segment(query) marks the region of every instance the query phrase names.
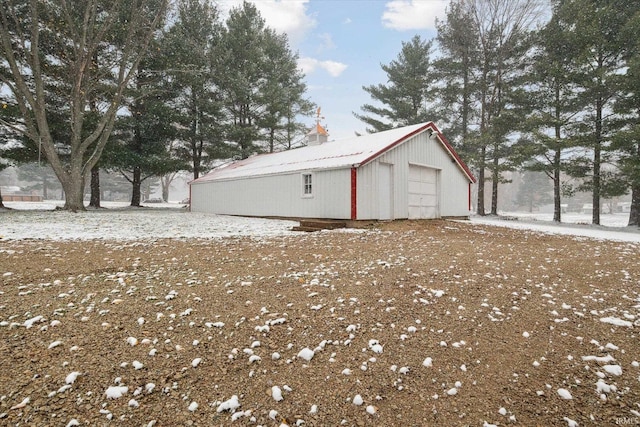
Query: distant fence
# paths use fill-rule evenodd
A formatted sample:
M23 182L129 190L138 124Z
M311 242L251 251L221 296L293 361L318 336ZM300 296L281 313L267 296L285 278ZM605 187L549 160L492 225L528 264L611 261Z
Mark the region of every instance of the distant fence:
M43 200L42 196L38 195L15 194L9 194L5 195L2 195L3 202L40 202Z

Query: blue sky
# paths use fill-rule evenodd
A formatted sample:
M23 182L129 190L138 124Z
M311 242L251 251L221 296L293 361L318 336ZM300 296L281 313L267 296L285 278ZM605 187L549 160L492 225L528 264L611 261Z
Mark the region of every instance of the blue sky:
M278 31L287 33L293 51L298 53L300 58L299 65L305 74L309 98L321 107L324 118L321 123L328 128L330 139L341 139L354 136L355 132L364 133L366 125L353 116L352 112L359 112L362 105L373 101L361 87L386 82L386 76L379 64L387 64L396 58L402 47L402 41L409 41L416 34L427 40L435 37L435 17L443 19L448 0L252 0L268 25ZM222 12L240 4L243 0L217 0ZM310 126L314 123L314 119L307 119Z

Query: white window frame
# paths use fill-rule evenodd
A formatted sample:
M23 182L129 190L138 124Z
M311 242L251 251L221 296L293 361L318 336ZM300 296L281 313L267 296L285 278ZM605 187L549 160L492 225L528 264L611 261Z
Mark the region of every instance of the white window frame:
M302 197L305 198L311 198L314 196L313 189L313 174L309 172L306 172L301 174L302 188ZM307 182L307 178L308 176L308 180Z

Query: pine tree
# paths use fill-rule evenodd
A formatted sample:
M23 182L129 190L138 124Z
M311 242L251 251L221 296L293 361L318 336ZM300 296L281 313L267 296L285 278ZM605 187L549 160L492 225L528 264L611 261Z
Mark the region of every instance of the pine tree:
M524 87L520 94L521 103L529 112L521 129L532 138L524 138L514 147L517 154L525 165L525 170L543 172L553 183L554 222L561 222L562 173L567 170L565 154L573 145L571 129L577 120L581 110L577 97L577 88L574 82L575 74L571 64L571 45L556 15L536 34L536 53Z
M509 121L498 119L505 112L508 91L512 89L510 85L515 73L519 71L520 64L525 61L528 50L526 44L531 27L539 17L540 7L538 0L462 0L466 11L472 17L478 38L480 64L477 73L477 94L479 102L479 133L473 145L477 152L478 188L477 214L485 215L485 198L484 189L487 169L492 170L492 193L491 214L497 214L498 191L501 171L500 162L509 129L504 126Z
M579 86L584 113L582 122L575 128L580 144L592 152L591 162L591 174L587 181L592 192L593 215L591 220L595 224L599 224L602 186L602 164L612 161L611 141L613 133L615 117L611 112L614 100L621 95L620 77L626 65L624 60L635 46L625 35L624 30L631 18L635 17L640 9L640 3L624 0L557 0L554 11L572 43L574 66L578 70L576 82Z
M631 190L631 206L628 226L640 227L640 45L637 45L633 53L627 61L628 66L622 84L626 94L616 102L614 109L620 116L620 120L617 124L620 129L613 138L611 148L619 153L618 165L620 172L625 178ZM628 40L640 40L640 13L634 19L630 20L629 25L625 32L629 36Z
M229 143L228 148L234 157L245 158L255 153L275 150L277 145L290 147L295 134L301 130L301 124L295 120L295 114L310 115L312 111L312 105L305 97L306 86L303 81L303 75L297 70L297 56L290 51L286 35L276 34L273 29L267 27L255 6L247 1L240 6L232 9L221 33L220 39L212 53L212 71L216 85L221 94L223 113L226 117L224 137Z
M434 75L439 83L437 91L438 99L437 107L439 111L436 115L446 128L448 139L453 142L457 150L473 165L475 151L469 147L469 137L476 114L474 95L477 91L476 83L473 72L479 68L479 38L476 32L473 19L469 11L464 9L461 1L452 1L447 8L445 20L436 22L437 34L437 40L440 56L434 62Z
M362 89L383 106L368 104L361 106L362 114L354 113L354 116L368 125L367 132L376 132L419 123L429 120L432 115L429 110L431 99L429 91L429 85L433 80L432 76L433 72L430 58L432 46L432 41L424 41L418 36L414 36L410 42L403 42L401 51L395 60L386 65L382 64L381 67L388 77L388 84L366 86Z
M264 53L271 61L273 65L265 70L265 84L262 89L259 103L263 105L262 112L258 115L257 123L267 144L267 151L271 153L280 149L291 149L295 138L304 136L307 127L296 119L301 116L311 116L315 105L304 97L306 90L306 85L303 80L303 75L298 68L298 55L291 52L285 35L275 33L272 29L265 29Z
M173 98L172 92L168 90L166 76L164 72L165 65L162 56L154 53L141 62L133 81L136 86L127 91L125 101L129 114L121 116L118 120L113 142L106 157L110 165L118 169L132 185L131 206L139 207L142 200L141 188L143 181L152 176L159 176L185 168L184 162L176 158L168 148L176 135L174 124L174 112L167 100ZM160 45L152 44L156 48L155 52L161 51Z
M180 0L178 4L176 20L167 33L164 41L167 65L167 74L170 78L176 96L169 101L176 114L177 133L176 150L180 158L188 162L194 178L196 180L213 159L228 156L223 134L225 117L222 110L222 89L216 85L215 73L219 71L213 69L212 64L215 49L220 40L221 24L218 11L212 3L202 0Z
M519 206L526 206L529 213L533 212L533 209L540 206L548 203L553 200L548 190L548 182L547 178L544 174L530 170L526 170L523 175L521 184L516 195L515 203Z
M528 62L530 34L533 25L539 18L541 9L539 0L453 0L449 6L446 20L438 24L439 35L438 39L442 46L444 55L442 61L438 61L438 75L443 81L444 106L452 106L461 119L461 143L465 152L470 153L470 162L477 172L478 182L477 211L478 215L485 215L485 185L488 170L491 174L492 187L491 214L497 214L499 183L504 181L502 172L513 169L513 163L510 159L510 136L516 129L515 111L510 104L513 100L513 93L522 83L522 64Z

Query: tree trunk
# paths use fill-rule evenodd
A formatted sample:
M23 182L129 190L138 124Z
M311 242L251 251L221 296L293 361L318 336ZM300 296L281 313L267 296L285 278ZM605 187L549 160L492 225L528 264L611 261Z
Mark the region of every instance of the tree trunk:
M48 182L47 173L42 168L43 173L42 174L43 195L43 200L48 200Z
M133 170L132 187L132 197L130 206L135 207L140 207L141 199L141 186L142 182L141 175L141 169L139 166L135 166Z
M166 179L161 179L162 189L162 198L164 202L168 202L169 196L169 192L171 181L172 180Z
M592 223L596 225L600 225L600 203L601 181L601 156L603 133L603 113L604 101L601 94L598 94L595 101L595 111L596 115L595 122L594 148L593 161L593 182L592 205L593 209L592 214ZM604 70L602 54L599 55L598 62L598 71ZM603 83L600 77L598 79L598 88L601 92L603 89Z
M201 160L201 156L200 156L196 147L194 143L192 150L193 172L193 178L194 180L199 178L200 174Z
M461 122L462 128L462 143L466 150L468 133L470 112L470 91L470 73L469 68L470 58L466 49L463 58L463 85L462 89L463 93L463 98Z
M561 124L560 126L561 111L560 107L561 99L560 87L556 82L555 89L555 100L556 104L555 113L555 150L553 164L553 177L554 199L554 214L553 221L560 223L561 221L561 156L562 152L561 141Z
M599 133L596 129L596 137L598 140L595 145L594 149L593 172L593 184L592 205L593 209L592 218L592 223L596 225L600 225L600 199L601 175L600 177L601 169L601 144L599 140ZM596 123L596 128L599 129L598 123Z
M561 178L560 173L560 161L561 151L558 145L556 149L554 156L554 176L553 180L554 194L554 212L553 221L560 223L561 221L561 187L560 182Z
M1 190L0 188L0 208L5 208L4 203L3 205L3 200Z
M630 210L630 214L629 219L628 226L633 226L640 227L640 183L634 183L632 186L632 196Z
M492 196L491 215L498 215L498 189L500 174L499 168L498 147L496 147L494 151L494 157L493 161L492 182Z
M95 166L91 170L91 180L90 187L91 193L89 206L96 208L100 208L101 206L100 177L99 174L99 167Z
M483 145L481 148L480 159L479 163L478 184L477 211L477 215L485 216L484 197L485 175L485 167L486 147Z
M62 186L65 202L63 209L74 212L81 211L85 211L86 209L84 205L84 178L80 172L72 170L70 172L58 177Z
M275 130L272 126L269 132L269 153L273 153L275 149Z

